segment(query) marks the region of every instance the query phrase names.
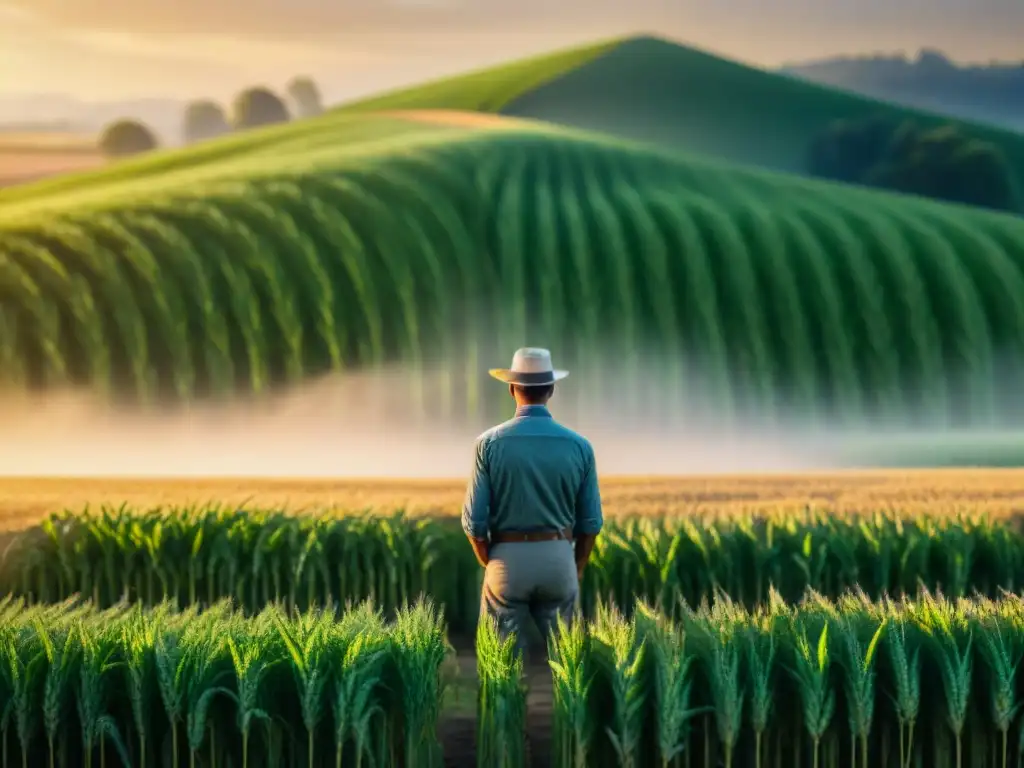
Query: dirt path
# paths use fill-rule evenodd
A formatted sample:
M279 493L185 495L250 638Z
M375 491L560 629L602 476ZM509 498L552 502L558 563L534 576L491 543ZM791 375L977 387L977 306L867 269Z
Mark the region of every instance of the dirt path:
M528 688L527 705L527 764L533 768L548 768L551 764L552 719L553 711L553 694L550 670L541 655L533 652L526 672ZM476 735L477 723L475 714L460 710L443 714L439 727L439 735L444 751L444 765L451 768L467 768L476 765ZM457 661L462 685L475 689L476 672L474 651L470 648L459 648Z
M548 768L552 763L551 757L553 722L553 692L551 672L546 663L532 665L528 672L529 690L527 701L527 728L528 748L527 765L537 768Z

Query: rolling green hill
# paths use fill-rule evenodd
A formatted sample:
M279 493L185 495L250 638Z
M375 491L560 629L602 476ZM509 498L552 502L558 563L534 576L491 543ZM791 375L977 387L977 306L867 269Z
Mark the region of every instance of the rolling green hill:
M638 37L570 50L402 90L340 108L343 112L383 109L463 109L526 117L654 144L664 149L699 154L786 172L804 173L806 152L813 137L833 120L882 115L911 118L925 126L963 121L904 108L775 73L763 71L658 38ZM1024 135L973 123L970 132L1001 147L1014 167L1024 176Z
M620 45L621 41L617 39L524 59L490 68L384 93L343 106L338 111L349 113L357 112L361 113L408 109L445 109L492 113L499 113L508 103L527 92L583 66Z
M410 394L481 414L485 367L524 343L550 344L584 377L608 355L619 355L616 382L594 375L585 388L599 397L604 388L640 408L656 387L683 401L697 388L717 395L725 413L810 414L854 423L870 417L988 425L1006 422L1024 377L1024 220L667 154L602 137L538 124L395 114L388 116L335 114L133 161L101 171L0 194L0 370L11 386L79 383L145 398L160 394L184 400L212 392L259 391L333 370L400 362L417 372Z

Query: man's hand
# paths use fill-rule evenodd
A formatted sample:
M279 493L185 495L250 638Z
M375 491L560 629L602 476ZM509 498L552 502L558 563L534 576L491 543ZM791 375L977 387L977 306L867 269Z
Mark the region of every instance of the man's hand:
M481 567L486 568L489 561L489 542L485 539L479 539L472 537L468 537L477 560Z
M584 571L587 564L596 541L596 535L590 534L581 534L576 537L575 542L574 554L578 580L582 581Z

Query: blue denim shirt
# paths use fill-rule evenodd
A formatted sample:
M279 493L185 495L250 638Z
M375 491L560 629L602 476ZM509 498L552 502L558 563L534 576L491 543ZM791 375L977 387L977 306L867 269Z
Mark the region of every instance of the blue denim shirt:
M574 536L599 533L604 523L593 448L585 438L555 421L546 406L531 405L518 407L514 418L487 431L478 438L475 445L475 460L462 513L462 526L468 536L485 540L491 532L573 529Z

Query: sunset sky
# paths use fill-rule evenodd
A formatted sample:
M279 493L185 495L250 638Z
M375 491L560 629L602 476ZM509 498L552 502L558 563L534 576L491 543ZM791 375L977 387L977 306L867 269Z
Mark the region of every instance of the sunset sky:
M1019 32L1024 26L1024 2L1017 0L486 0L0 0L0 93L65 93L89 100L147 96L223 98L243 86L258 82L279 88L293 73L317 76L329 100L341 100L419 80L604 37L645 32L656 33L747 62L768 66L842 53L915 51L924 46L940 48L959 60L1024 59Z

